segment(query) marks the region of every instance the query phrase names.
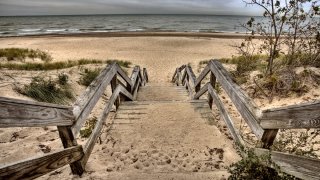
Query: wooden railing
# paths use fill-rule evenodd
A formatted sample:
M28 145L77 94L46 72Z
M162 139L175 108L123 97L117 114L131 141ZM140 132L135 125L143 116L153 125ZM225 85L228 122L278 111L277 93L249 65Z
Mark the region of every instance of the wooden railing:
M320 179L320 160L280 152L270 151L269 148L273 143L279 129L308 128L320 128L320 101L278 108L264 110L260 110L255 104L238 85L234 82L229 74L218 60L211 60L197 78L189 65L184 65L176 69L176 70L172 78L172 82L186 86L192 99L198 99L208 91L208 97L207 97L210 108L212 108L213 101L214 102L219 111L222 118L225 122L231 134L237 145L245 147L244 142L238 130L235 126L231 117L226 110L215 89L216 83L217 81L225 91L243 118L256 136L262 143L262 148L255 148L255 152L259 155L269 153L271 154L271 160L280 167L282 171L303 179ZM210 80L201 88L202 82L208 74L210 76Z
M33 158L10 164L6 164L0 165L0 179L21 179L19 178L30 179L35 178L69 164L73 174L83 175L85 166L102 129L103 124L114 104L117 110L121 101L130 100L134 100L140 87L148 82L148 75L145 67L142 74L139 66L134 67L131 77L128 77L118 64L114 63L107 66L93 82L89 86L86 90L77 100L72 107L38 102L33 102L8 98L0 97L0 127L32 127L57 126L62 143L65 149L38 157ZM92 132L85 145L83 146L77 144L76 138L81 128L108 85L111 85L112 94L106 106L98 119Z

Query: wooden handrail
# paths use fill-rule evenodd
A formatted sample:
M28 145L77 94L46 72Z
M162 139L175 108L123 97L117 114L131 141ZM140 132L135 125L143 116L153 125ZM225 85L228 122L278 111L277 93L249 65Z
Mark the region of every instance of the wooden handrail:
M240 134L234 125L232 120L228 113L225 109L221 100L216 92L214 87L215 81L219 82L234 104L242 116L246 121L255 134L264 144L263 148L268 148L273 142L279 128L316 128L320 127L320 116L319 112L320 106L320 101L278 108L264 110L260 110L254 103L241 89L232 79L229 74L217 60L211 60L195 81L191 71L192 71L191 67L185 66L182 78L182 83L188 89L189 93L193 93L194 88L194 92L193 99L198 99L207 92L209 93L208 100L211 108L210 98L216 105L231 134L237 145L245 147L244 142ZM270 151L266 149L256 148L255 151L258 155L267 153L271 153L271 160L280 167L283 171L287 173L303 179L320 179L320 160L280 152ZM206 83L201 89L201 83L203 80L210 72L210 82ZM173 79L175 83L180 72L180 68L177 68ZM190 86L189 81L194 82L194 87Z
M283 107L263 110L260 118L260 124L262 128L267 129L278 129L282 128L286 129L301 128L320 128L320 100L317 100L317 101L299 104L300 105L294 105Z
M0 179L33 179L42 175L50 172L66 165L74 162L79 160L83 157L83 153L82 146L75 146L55 152L46 154L42 156L38 157L34 157L29 159L14 163L6 165L0 167Z
M53 104L39 102L35 102L15 99L10 98L0 97L0 127L4 128L5 127L32 127L55 126L63 126L72 125L74 122L74 117L72 111L72 107Z
M86 163L97 140L101 132L103 123L107 119L108 115L112 108L112 107L120 93L125 96L131 100L133 100L133 97L130 92L127 91L123 86L119 85L118 85L111 97L108 103L105 107L103 111L97 121L95 127L92 132L92 133L88 139L87 142L84 147L84 158L81 160L83 164L87 164Z
M113 65L108 65L100 74L88 87L85 91L77 100L74 104L73 107L73 111L75 118L76 116L76 121L72 128L73 133L75 137L77 136L80 130L80 129L96 104L106 88L110 83L113 77L117 72L117 67L115 63L111 64Z
M256 155L268 155L270 154L272 162L279 166L282 171L302 179L311 179L316 180L320 179L320 159L310 158L281 152L271 151L270 151L266 149L259 148L255 148L254 150Z
M33 102L0 97L0 123L1 127L22 127L45 126L52 125L57 126L61 140L65 150L49 154L41 157L23 161L0 167L0 179L9 177L14 179L21 178L33 178L38 177L46 173L54 170L67 164L70 164L71 169L74 174L81 175L84 171L85 166L97 139L101 132L103 125L114 103L117 109L122 99L125 100L134 100L140 87L148 82L148 76L147 71L144 67L142 75L139 65L135 67L130 79L118 64L114 63L105 67L95 80L91 83L83 94L78 98L73 107L37 102ZM112 94L109 102L100 116L93 131L83 149L77 144L76 137L82 126L108 85L112 86ZM118 81L119 76L123 81ZM122 83L126 82L126 86ZM22 170L21 173L17 171Z

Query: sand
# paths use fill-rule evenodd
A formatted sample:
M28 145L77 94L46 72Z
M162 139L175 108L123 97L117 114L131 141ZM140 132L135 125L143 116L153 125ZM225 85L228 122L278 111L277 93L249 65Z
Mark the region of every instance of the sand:
M39 49L49 53L53 58L53 62L71 60L75 60L83 58L108 60L112 59L125 60L130 61L134 64L147 68L151 82L164 83L168 83L177 67L189 63L193 68L196 74L200 73L198 66L200 61L218 58L231 57L237 54L237 50L233 46L241 43L242 39L238 37L230 36L213 37L199 36L192 37L183 36L179 37L162 35L157 37L149 36L134 36L130 37L122 36L115 37L97 36L51 36L29 37L20 37L0 38L0 48L17 47L22 48ZM37 155L41 155L47 152L48 147L53 151L62 148L56 127L47 127L43 128L0 128L0 148L2 151L0 154L0 164L7 163ZM22 85L30 82L31 77L40 74L54 77L60 72L65 72L72 75L70 80L76 92L76 95L80 95L85 88L77 83L80 76L78 67L58 71L42 72L11 71L1 70L0 75L0 96L23 99L32 100L13 91L13 83L19 83ZM90 165L85 178L104 179L106 173L110 179L129 179L123 174L121 176L115 172L110 172L101 174L97 173L104 168L99 169L99 165L91 165L96 163L95 159L101 158L105 152L107 145L95 147L93 159L90 159ZM48 175L46 175L40 179L58 178L63 179L77 178L77 176L72 176L68 166ZM316 89L313 94L288 100L288 103L282 101L275 105L269 105L268 107L280 106L286 104L309 101L317 98L319 91ZM170 174L172 176L165 176L161 173L149 178L154 179L188 179L190 177L183 173ZM230 112L237 122L241 122L241 118L226 96L223 100L227 105ZM100 111L102 106L110 96L110 91L107 91L102 101L97 107ZM221 172L217 171L211 175L217 179L225 177L226 171ZM255 101L262 107L268 104L266 99L259 99ZM219 125L220 132L228 137L227 130L224 125ZM193 175L190 179L207 179L199 173ZM148 178L148 174L138 173L141 179ZM234 161L238 160L238 156L234 156L234 159L229 158L229 164ZM106 134L102 134L102 139L107 140L108 138ZM248 136L253 136L248 129L246 132ZM79 142L84 143L85 139L79 139ZM222 91L222 97L226 95ZM230 150L224 149L225 153ZM239 127L241 123L236 123Z
M82 58L109 59L127 60L148 69L150 76L153 81L158 81L167 82L177 66L181 66L183 64L190 63L196 67L199 61L215 58L230 57L237 53L236 49L230 46L241 42L241 39L228 39L218 38L196 37L39 37L35 38L29 37L22 37L20 38L0 38L0 48L13 47L29 48L42 50L52 55L55 61L73 60Z

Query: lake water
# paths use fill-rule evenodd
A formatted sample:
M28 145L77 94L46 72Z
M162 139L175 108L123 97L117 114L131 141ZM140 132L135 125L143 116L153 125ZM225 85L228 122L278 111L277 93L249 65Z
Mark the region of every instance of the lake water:
M226 32L233 33L246 31L239 25L248 21L251 17L241 16L226 16L204 15L78 15L76 16L34 16L0 17L0 36L22 36L26 35L49 34L87 33L102 32L137 32L142 31L160 32L164 31L185 32Z

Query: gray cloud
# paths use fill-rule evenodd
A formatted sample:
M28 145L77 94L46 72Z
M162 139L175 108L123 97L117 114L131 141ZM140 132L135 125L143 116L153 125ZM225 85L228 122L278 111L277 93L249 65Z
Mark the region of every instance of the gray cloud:
M67 14L65 15L74 14L203 14L234 15L256 15L261 13L260 9L249 7L245 7L245 4L239 0L70 0L68 1L60 0L0 0L0 16L15 15L56 15Z

